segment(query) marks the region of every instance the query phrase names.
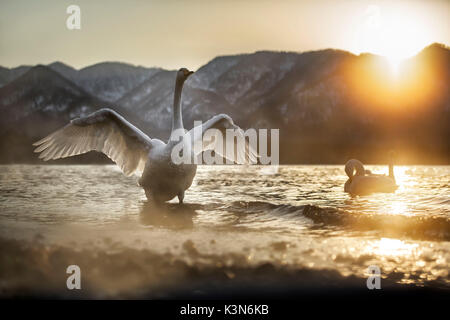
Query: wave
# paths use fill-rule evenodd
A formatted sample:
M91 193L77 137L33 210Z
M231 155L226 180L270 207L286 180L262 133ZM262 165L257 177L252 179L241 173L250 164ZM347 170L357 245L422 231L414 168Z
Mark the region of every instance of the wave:
M385 237L404 237L419 240L427 240L450 241L450 219L444 217L428 216L411 216L387 214L373 214L352 212L336 208L325 207L321 207L313 205L303 205L299 206L275 204L261 201L247 202L238 201L231 204L227 209L239 214L258 214L262 213L283 216L288 215L291 217L308 218L313 224L310 228L317 229L324 229L336 227L349 231L362 232L376 232Z
M333 299L345 293L356 291L358 295L368 293L365 276L355 274L344 276L338 270L328 269L314 269L299 265L283 265L276 261L252 264L244 253L208 254L198 252L190 239L184 243L182 253L159 253L150 249L135 249L127 247L115 248L111 243L108 251L104 247L92 246L83 248L13 239L5 239L0 236L0 284L0 298L79 299L198 299L262 298L277 299L307 297L313 294L318 298L323 299L324 292L333 292ZM447 279L440 277L434 280L422 278L421 285L398 283L405 275L399 271L385 272L383 279L383 292L418 290L424 287L439 295L445 294L448 290ZM66 285L67 278L66 267L76 263L82 270L82 290L67 290Z

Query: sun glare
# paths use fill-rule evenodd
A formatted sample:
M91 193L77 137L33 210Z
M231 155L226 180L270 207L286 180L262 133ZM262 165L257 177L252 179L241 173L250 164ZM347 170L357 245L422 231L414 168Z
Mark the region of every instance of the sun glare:
M398 74L402 62L406 59L416 54L424 47L428 45L430 41L427 32L427 28L415 14L395 7L382 7L375 5L369 5L362 20L362 24L357 30L357 48L358 53L367 52L383 56L388 60L394 74Z

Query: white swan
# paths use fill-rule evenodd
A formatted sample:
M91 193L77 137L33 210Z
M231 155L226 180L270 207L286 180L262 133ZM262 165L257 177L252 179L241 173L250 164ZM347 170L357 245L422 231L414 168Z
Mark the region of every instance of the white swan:
M188 133L184 130L182 118L181 101L181 93L184 82L193 72L183 67L177 72L175 84L171 135L167 144L157 139L152 139L111 109L102 109L84 117L72 120L68 125L33 144L36 148L34 152L41 153L38 157L45 161L83 154L93 150L104 153L120 167L124 174L128 176L136 172L143 172L138 184L144 188L147 198L157 202L169 201L177 196L181 204L183 201L184 193L192 184L197 168L196 164L174 164L171 156L173 148L179 143L180 139L188 139L190 144L186 150L192 158L207 150L213 150L219 154L225 156L217 143L217 139L198 145L207 129L216 129L223 133L228 129L234 129L241 139L244 135L242 129L235 125L230 117L223 114L215 116L203 124L199 131L194 128ZM244 138L245 146L239 146L234 159L229 159L240 164L251 163L256 163L257 155ZM196 148L194 153L194 143Z
M393 156L391 152L389 167L389 175L372 174L369 170L365 170L363 164L358 160L352 159L347 162L345 166L345 171L349 179L345 182L344 191L349 193L352 195L365 195L378 192L386 192L384 193L394 192L398 187L395 180L393 168Z

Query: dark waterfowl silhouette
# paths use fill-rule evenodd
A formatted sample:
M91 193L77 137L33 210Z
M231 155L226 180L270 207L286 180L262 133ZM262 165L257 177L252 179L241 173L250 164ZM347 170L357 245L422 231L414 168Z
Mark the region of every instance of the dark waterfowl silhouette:
M345 182L344 191L349 193L352 195L365 195L379 192L390 193L395 191L398 187L395 180L393 164L393 154L391 151L389 165L389 175L372 174L369 170L365 170L363 164L358 160L352 159L347 162L345 166L345 171L349 179Z

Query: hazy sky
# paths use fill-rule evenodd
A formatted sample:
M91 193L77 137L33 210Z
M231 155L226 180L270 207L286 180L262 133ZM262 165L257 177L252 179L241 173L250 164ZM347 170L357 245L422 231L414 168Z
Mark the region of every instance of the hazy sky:
M153 1L133 0L69 0L0 0L0 65L10 67L25 64L47 63L61 61L78 68L101 61L121 61L144 66L157 66L173 69L185 66L194 70L218 55L254 52L260 50L293 51L305 51L332 47L356 52L367 51L385 55L398 59L411 55L432 42L450 43L450 0L371 1L361 0L272 1L262 0L164 0ZM81 7L81 30L70 30L66 28L67 8L71 3Z

